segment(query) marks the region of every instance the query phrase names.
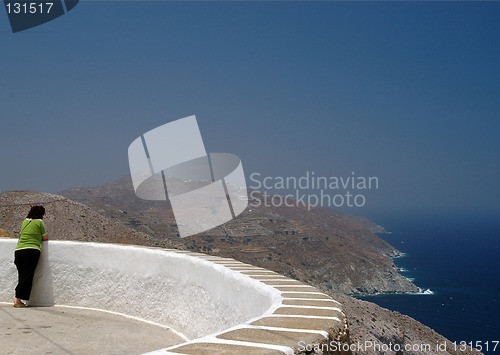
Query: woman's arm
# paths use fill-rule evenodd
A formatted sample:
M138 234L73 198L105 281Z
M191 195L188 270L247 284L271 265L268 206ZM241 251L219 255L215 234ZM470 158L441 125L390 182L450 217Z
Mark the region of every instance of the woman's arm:
M48 239L48 235L46 229L45 224L42 219L41 221L40 219L41 224L40 225L40 230L42 237L42 241L47 241Z

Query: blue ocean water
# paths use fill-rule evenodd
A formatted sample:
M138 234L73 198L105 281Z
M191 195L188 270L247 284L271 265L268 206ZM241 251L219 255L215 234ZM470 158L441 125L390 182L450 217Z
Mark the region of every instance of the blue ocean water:
M423 289L431 289L434 295L379 295L362 298L386 308L406 314L420 321L453 341L481 342L483 346L489 341L490 351L482 350L486 354L500 354L500 343L495 352L492 351L493 341L500 341L500 221L492 218L438 216L405 217L376 219L382 225L392 234L379 235L407 255L395 260L396 265L402 269L401 274L413 280L415 284Z

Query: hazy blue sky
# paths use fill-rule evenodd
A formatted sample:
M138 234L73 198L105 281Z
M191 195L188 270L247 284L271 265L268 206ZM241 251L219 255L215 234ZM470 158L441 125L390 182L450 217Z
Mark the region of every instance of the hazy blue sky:
M138 135L167 122L196 113L208 152L233 152L242 158L247 176L254 172L272 176L299 176L310 170L325 176L349 176L353 171L358 175L379 177L379 190L367 193L367 211L400 211L408 209L499 213L500 193L500 3L496 2L354 2L144 2L82 2L69 14L32 30L11 34L4 8L0 9L0 113L1 121L0 190L26 189L56 192L66 188L105 183L128 174L127 147Z

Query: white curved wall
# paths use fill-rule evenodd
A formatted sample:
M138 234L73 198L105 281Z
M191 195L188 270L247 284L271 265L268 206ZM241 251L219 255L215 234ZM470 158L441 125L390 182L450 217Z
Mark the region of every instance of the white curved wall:
M73 242L65 241L45 241L42 255L36 274L30 304L50 306L56 304L96 308L125 314L172 327L191 339L218 332L269 312L276 305L281 303L281 293L274 288L211 261L209 256L178 251L121 245ZM14 248L17 240L0 238L0 301L12 302L18 273L13 263Z

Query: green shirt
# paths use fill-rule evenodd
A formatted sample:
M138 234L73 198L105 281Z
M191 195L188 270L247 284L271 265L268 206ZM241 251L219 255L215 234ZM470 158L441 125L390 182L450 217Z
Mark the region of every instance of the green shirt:
M48 236L47 234L44 222L40 219L32 219L28 218L23 221L21 228L21 231L18 243L15 250L28 249L36 249L41 251L42 237Z

